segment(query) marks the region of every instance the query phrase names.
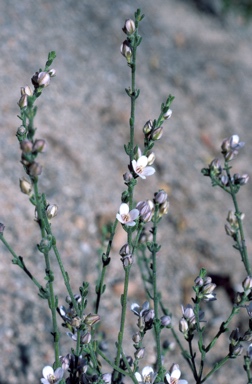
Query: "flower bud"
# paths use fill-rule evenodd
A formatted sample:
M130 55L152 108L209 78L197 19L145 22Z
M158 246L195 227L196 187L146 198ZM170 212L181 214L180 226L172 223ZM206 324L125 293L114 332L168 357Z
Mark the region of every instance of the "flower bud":
M125 256L121 258L122 263L124 267L125 268L132 264L133 262L133 256L132 254L129 254L125 255Z
M152 120L148 120L145 124L143 128L143 131L145 135L147 135L151 133L153 129L153 124Z
M133 179L133 177L131 173L129 172L125 172L127 173L123 174L123 178L126 184L131 180Z
M148 162L147 160L147 165L152 165L154 162L156 157L155 156L154 152L151 152L148 156L147 158Z
M156 204L160 204L160 205L166 202L168 198L168 197L167 193L163 190L160 190L154 194L154 201Z
M185 318L181 318L179 322L179 329L181 333L186 334L189 328L188 322L187 322Z
M46 143L45 140L41 139L39 139L35 140L35 141L32 148L33 152L42 152L45 148Z
M249 179L249 178L248 174L245 174L241 176L238 174L234 174L233 178L235 186L236 185L242 185L247 184L247 183Z
M100 321L100 316L97 314L90 314L92 313L88 314L85 318L85 321L84 321L86 325L92 326L98 322Z
M125 34L130 35L134 33L135 31L135 24L133 20L131 19L126 19L125 22L124 27L122 29Z
M167 327L171 325L171 317L169 316L164 315L164 317L163 315L160 319L161 323L162 326Z
M17 130L17 135L23 136L22 135L26 134L27 131L25 127L24 126L20 126Z
M28 172L30 176L34 176L35 177L39 176L42 172L42 167L39 163L35 162L34 162L30 164L28 168Z
M25 139L20 142L20 147L23 153L31 153L32 151L32 149L33 145L31 141L27 139Z
M24 86L26 87L21 87L21 97L22 95L33 96L33 92L31 88L28 86Z
M169 107L168 111L163 114L163 118L166 120L171 118L170 117L172 116L172 111Z
M139 333L137 331L132 337L133 342L137 344L141 341L141 337Z
M32 191L32 185L29 181L24 178L20 179L20 188L21 192L25 194L30 196Z
M209 168L212 174L214 174L216 176L220 175L222 171L222 166L221 168L220 160L216 158L215 159L214 158L210 164L209 163Z
M135 358L139 360L143 358L144 357L145 349L146 348L141 348L137 350L134 354Z
M129 244L127 243L125 244L121 247L121 248L119 252L120 256L125 256L130 253L130 251Z
M170 202L166 201L164 203L160 205L159 210L159 216L163 216L163 215L168 213L169 207L169 203Z
M163 126L159 127L152 131L151 136L152 140L156 141L157 140L161 139L161 138L163 134L163 127L161 127Z
M48 219L51 219L57 215L58 207L56 204L49 204L46 209L46 212Z
M242 283L242 288L243 286L244 291L251 290L252 286L252 278L251 276L247 276Z
M0 234L3 234L5 227L6 226L2 223L0 223Z
M33 76L31 80L35 88L41 87L45 87L49 85L50 81L50 75L46 72L36 72Z
M86 333L82 336L81 337L81 342L82 344L86 344L90 343L91 339L91 334L92 333L88 332Z
M121 45L120 51L121 49L121 54L125 57L128 63L132 62L131 61L132 54L132 50L128 41L126 39Z
M18 104L20 108L26 108L28 104L27 95L25 94L21 96L19 100Z
M251 361L252 359L252 344L250 344L247 350L247 355L250 359Z
M204 285L204 281L202 277L199 276L194 280L195 286L200 287L202 287Z

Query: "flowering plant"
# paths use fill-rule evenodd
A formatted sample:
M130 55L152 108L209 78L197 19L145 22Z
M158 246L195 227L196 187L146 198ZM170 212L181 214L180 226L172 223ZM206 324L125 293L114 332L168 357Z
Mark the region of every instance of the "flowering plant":
M73 292L68 273L65 269L53 230L51 220L57 216L58 206L48 202L45 193L41 192L40 182L43 172L39 159L46 146L45 140L35 138L36 130L33 122L37 111L35 103L56 73L55 69L50 68L56 56L55 52L50 52L44 69L36 72L31 79L33 88L26 86L22 87L19 102L21 124L16 133L20 146L22 165L27 176L19 181L21 192L27 195L35 211L35 220L39 228L41 239L38 245L38 251L44 256L46 284L40 284L38 278L31 273L22 257L17 255L4 235L4 224L0 224L0 239L13 257L13 263L23 270L33 283L40 297L46 300L51 314L54 357L54 361L43 367L41 382L45 384L60 383L74 384L109 383L123 383L125 378L134 383L151 383L186 384L187 380L181 378L180 365L172 360L169 371L164 363L165 353L169 359L174 359L168 354L172 349L172 342L165 346L161 342L161 335L165 332L173 336L175 342L189 368L192 379L198 384L205 382L227 362L236 358L243 353L243 344L252 341L251 301L252 297L252 276L245 239L243 227L244 214L239 210L237 195L241 187L247 184L249 178L247 174L231 173L231 164L245 144L235 134L221 143L224 166L218 158L213 160L201 173L211 179L212 185L220 188L230 196L234 205L234 211L229 211L225 228L227 235L233 239L235 248L239 253L247 275L242 283L242 291L237 294L228 318L220 324L218 332L209 341L204 338L209 319L205 318L203 310L217 299L215 291L216 284L204 268L200 270L192 288L194 293L193 302L182 307L182 318L176 322L162 300L158 277L158 253L161 247L157 241L158 227L164 215L168 213L169 205L167 192L161 188L147 200L135 201L135 189L139 181L148 182L147 178L155 173L154 163L156 156L152 150L165 133L165 124L172 115L171 104L175 98L170 94L162 105L160 112L156 119L147 121L143 127L143 152L135 141L135 108L140 92L136 87L136 74L137 50L140 44L139 25L144 16L137 9L134 20L126 19L123 29L127 39L121 44L121 53L125 58L131 73L131 86L125 90L130 99L129 142L123 147L128 158L128 170L123 176L125 187L121 197L121 202L110 231L107 246L100 259L100 273L96 286L96 300L92 312L87 313L88 291L89 284L83 281L77 293ZM110 254L117 226L121 225L128 239L118 251L121 258L124 281L118 334L115 354L112 358L105 353L98 327L103 320L99 313L101 300L106 288L105 283L108 264L112 262ZM136 264L139 265L147 299L142 306L136 303L131 304L131 310L137 318L137 328L130 341L130 345L134 352L128 356L129 339L125 343L129 287L132 271ZM209 369L207 365L208 352L213 351L219 338L228 331L228 326L243 308L247 309L248 322L246 331L241 335L237 327L229 333L229 344L227 354ZM60 303L55 291L55 282L52 257L56 258L65 286L67 306ZM66 355L61 353L59 321L74 345ZM251 383L250 371L252 350L251 344L244 357L244 367L247 377L247 382ZM142 368L141 360L146 356L154 354L155 360ZM154 346L150 346L145 340L152 331L154 338ZM102 368L101 359L107 366L108 373Z

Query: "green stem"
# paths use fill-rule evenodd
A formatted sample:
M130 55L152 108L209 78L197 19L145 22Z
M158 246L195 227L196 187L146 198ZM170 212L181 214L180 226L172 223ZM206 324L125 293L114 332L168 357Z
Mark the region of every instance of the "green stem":
M155 317L154 324L154 330L156 343L157 363L157 370L158 374L162 374L161 370L162 368L161 344L160 335L160 321L158 313L159 303L159 294L157 288L157 248L158 246L156 242L157 238L157 224L158 218L159 204L155 205L154 217L153 222L154 222L153 231L153 238L152 265L153 288L154 308Z
M59 358L60 354L59 347L59 341L60 335L58 330L57 319L57 314L56 307L57 309L56 299L54 294L53 279L53 274L51 270L50 262L49 253L48 251L43 251L44 256L45 260L46 269L46 273L48 281L48 289L49 295L48 300L48 304L51 311L53 328L54 343L55 363L55 367L60 367L60 362ZM38 182L37 177L34 181L34 194L38 216L38 220L40 227L42 239L46 239L46 232L44 219L45 215L44 213L45 209L43 200L42 200L38 190Z
M113 224L111 232L110 237L105 254L104 253L104 258L102 270L99 282L97 286L96 292L97 296L95 307L95 313L98 314L101 297L102 296L104 283L105 275L107 269L107 265L108 265L106 262L109 258L110 253L114 236L115 234L116 227L118 222L117 219L116 219Z
M244 264L246 271L249 276L251 276L251 268L248 259L247 248L245 238L242 221L241 219L241 215L235 193L231 179L231 175L229 171L229 167L227 161L225 164L225 168L227 175L229 179L229 185L232 198L235 209L235 212L237 219L239 227L239 231L241 239L241 247L239 247L239 252L240 250L242 260Z
M228 355L224 357L220 362L216 364L212 370L198 383L201 384L206 381L209 377L223 366L230 358L230 356Z

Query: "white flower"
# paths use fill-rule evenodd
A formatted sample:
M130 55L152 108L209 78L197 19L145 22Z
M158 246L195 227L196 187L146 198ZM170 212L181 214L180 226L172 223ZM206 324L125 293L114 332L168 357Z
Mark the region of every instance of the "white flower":
M57 384L63 377L64 373L64 369L62 368L57 368L55 372L51 366L45 366L42 371L44 378L41 379L41 383L46 384Z
M189 383L185 380L179 380L180 376L181 376L181 372L178 364L173 364L170 370L171 371L166 373L165 378L168 384L187 384Z
M146 179L146 177L151 175L155 173L155 169L153 167L147 166L148 164L148 158L145 156L140 156L137 161L135 160L132 161L132 166L134 171L137 175L143 179Z
M119 211L116 216L117 220L126 225L127 226L133 226L135 225L135 221L134 221L139 215L139 211L136 209L129 211L129 207L126 203L122 203L120 206Z
M149 310L149 302L147 301L143 303L142 307L137 304L138 303L133 303L131 306L131 311L138 316L141 317L145 314L143 313Z
M152 367L148 366L147 366L145 367L144 367L141 374L138 372L135 373L135 376L138 382L141 383L148 383L152 384L154 382L156 375L153 370Z

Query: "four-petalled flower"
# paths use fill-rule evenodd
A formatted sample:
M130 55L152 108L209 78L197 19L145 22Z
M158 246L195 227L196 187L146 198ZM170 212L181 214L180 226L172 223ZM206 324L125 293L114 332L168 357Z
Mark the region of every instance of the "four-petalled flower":
M117 220L121 222L123 224L127 226L133 226L136 224L134 220L138 218L139 214L139 213L138 209L134 209L130 211L129 212L129 208L128 204L124 203L123 202L120 206L119 211L116 216Z
M44 378L41 378L41 383L46 384L57 384L63 377L64 373L64 369L62 368L57 368L54 372L54 369L50 366L45 366L42 371Z
M181 372L178 364L173 364L169 372L166 373L165 378L167 383L170 384L187 384L189 383L185 380L179 380L180 376L181 376Z
M156 375L156 374L152 368L153 367L147 366L145 367L144 367L141 374L138 372L135 373L135 376L139 384L146 383L151 384L154 382Z
M132 166L135 173L137 175L143 179L146 179L146 177L151 175L155 173L155 169L153 167L149 166L147 166L148 164L148 159L147 157L143 155L138 158L138 160L135 160L135 158L132 162Z

